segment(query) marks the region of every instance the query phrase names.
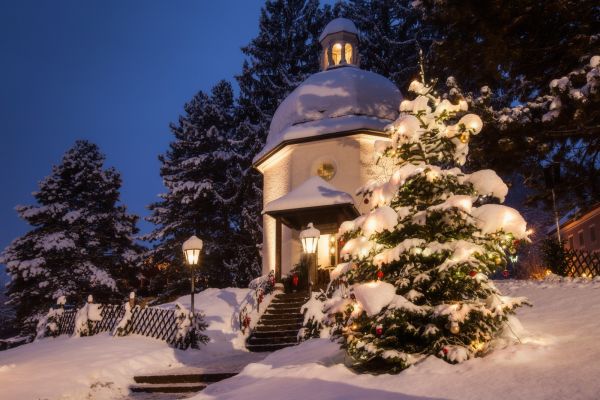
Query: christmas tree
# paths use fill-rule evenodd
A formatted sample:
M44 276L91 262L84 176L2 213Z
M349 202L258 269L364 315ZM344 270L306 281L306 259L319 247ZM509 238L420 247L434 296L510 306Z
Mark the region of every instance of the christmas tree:
M120 301L136 283L140 246L135 243L134 236L138 231L136 225L137 217L126 213L126 208L119 204L121 180L119 173L113 168L103 169L104 158L96 145L86 141L78 141L63 157L61 163L53 168L52 173L40 182L39 190L33 194L38 204L16 207L18 214L34 228L13 242L3 251L0 262L6 264L8 273L12 279L8 286L8 294L11 303L15 305L18 324L23 333L32 333L40 316L44 315L57 299L65 295L70 304L81 304L90 293L100 301Z
M368 214L342 224L340 234L345 243L341 253L346 262L337 266L325 309L334 332L356 365L369 370L397 372L432 354L454 364L485 353L506 325L508 316L515 308L524 303L526 299L503 297L487 276L505 266L507 253L514 253L520 241L527 240L526 223L517 210L501 205L509 189L493 170L483 170L468 174L459 169L467 159L469 138L482 130L482 121L476 114L466 114L468 106L466 101L448 96L442 99L431 88L415 80L408 89L417 95L413 101L405 100L400 104L401 116L387 127L391 139L375 143L376 161L388 174L358 190L372 208Z

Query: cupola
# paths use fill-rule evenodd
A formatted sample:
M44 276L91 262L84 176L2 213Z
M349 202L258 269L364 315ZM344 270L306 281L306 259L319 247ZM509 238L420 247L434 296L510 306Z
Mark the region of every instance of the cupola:
M319 38L323 51L321 57L321 66L322 70L326 70L337 67L350 65L359 66L358 41L358 31L355 25L351 20L344 18L336 18L328 23L321 34Z

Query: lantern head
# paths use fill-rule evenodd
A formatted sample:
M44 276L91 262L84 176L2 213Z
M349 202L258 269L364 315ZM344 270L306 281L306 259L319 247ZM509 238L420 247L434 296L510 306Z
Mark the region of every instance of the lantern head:
M182 248L184 255L186 260L189 265L193 266L198 264L201 251L203 247L203 241L194 235L187 240L183 243Z
M308 254L315 254L317 250L317 245L320 235L320 231L313 226L313 223L309 223L307 229L301 231L299 237L302 243L303 251Z

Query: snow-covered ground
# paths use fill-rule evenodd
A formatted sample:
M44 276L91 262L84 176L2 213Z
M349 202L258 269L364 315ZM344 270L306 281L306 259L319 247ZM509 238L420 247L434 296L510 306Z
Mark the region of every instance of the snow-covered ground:
M128 395L128 384L133 383L132 377L137 374L143 374L183 368L200 367L210 370L239 370L249 362L259 360L265 356L247 352L244 347L244 339L238 329L237 315L239 306L250 291L250 289L210 289L196 295L196 308L202 310L209 325L206 333L212 341L200 350L175 350L162 341L135 335L123 337L113 337L106 333L90 337L74 338L63 336L55 339L47 338L31 344L0 352L0 400L33 399L118 399ZM178 300L182 304L189 307L189 295Z
M551 399L600 399L600 282L553 282L505 281L497 284L505 294L529 297L534 306L520 310L518 315L527 332L514 328L520 335L522 343L499 349L485 358L474 359L458 365L451 365L433 357L397 375L357 375L344 366L344 355L335 344L325 339L314 340L273 353L262 361L263 354L249 353L243 350L243 337L237 330L237 312L239 305L248 293L248 289L210 289L196 296L197 307L205 311L210 326L207 332L213 341L199 351L180 351L167 346L164 342L139 336L115 337L104 334L91 337L47 339L0 353L0 399L120 399L127 396L127 388L135 374L196 367L212 370L237 369L250 362L238 376L210 386L193 399L246 399L285 398L290 400L311 398L326 399ZM190 298L181 298L184 306Z
M600 399L600 291L600 283L507 281L498 283L499 288L506 294L529 297L534 307L519 310L518 316L528 333L520 332L522 343L497 350L485 358L477 358L458 365L451 365L433 356L397 375L357 375L343 365L344 357L335 344L325 339L315 339L294 347L275 352L261 362L248 365L238 376L210 386L194 400L228 399L263 400L267 398L294 400L303 400L307 398L356 400L361 399L520 399L569 400L582 399L591 400Z

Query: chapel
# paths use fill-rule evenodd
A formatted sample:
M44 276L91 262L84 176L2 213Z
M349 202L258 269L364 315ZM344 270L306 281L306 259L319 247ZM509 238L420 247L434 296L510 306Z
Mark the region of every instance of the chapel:
M398 111L402 96L395 84L381 75L361 69L359 55L360 37L355 24L348 19L338 18L327 24L319 38L322 49L320 57L321 71L310 76L302 83L281 103L273 116L265 146L254 158L254 167L263 174L263 275L273 270L277 281L287 274L300 259L303 251L298 234L311 222L321 233L318 243L317 264L324 269L337 265L341 247L335 236L342 221L353 219L370 209L357 194L356 190L373 178L376 174L373 156L375 142L388 136L383 129L398 117Z

